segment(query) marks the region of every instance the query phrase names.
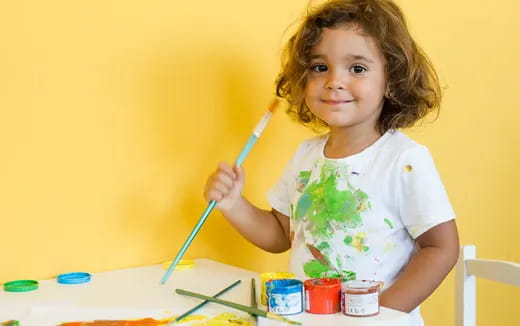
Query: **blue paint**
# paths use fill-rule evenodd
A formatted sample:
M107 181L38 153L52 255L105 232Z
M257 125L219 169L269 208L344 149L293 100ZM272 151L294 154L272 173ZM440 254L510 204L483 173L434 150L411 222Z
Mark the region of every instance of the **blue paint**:
M281 315L291 315L301 313L303 310L303 284L301 281L293 279L281 279L279 280L274 280L266 283L268 311Z

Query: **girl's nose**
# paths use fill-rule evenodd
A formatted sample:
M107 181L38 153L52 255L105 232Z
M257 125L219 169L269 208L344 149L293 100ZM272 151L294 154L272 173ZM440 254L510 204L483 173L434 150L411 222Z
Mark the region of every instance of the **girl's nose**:
M345 89L345 81L339 75L335 74L331 74L327 80L325 86L326 88L331 90L340 89Z

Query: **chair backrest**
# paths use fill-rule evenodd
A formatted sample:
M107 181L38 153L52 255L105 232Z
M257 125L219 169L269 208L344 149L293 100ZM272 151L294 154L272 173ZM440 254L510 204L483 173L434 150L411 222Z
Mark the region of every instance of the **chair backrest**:
M476 248L472 245L462 246L456 267L455 282L455 326L476 326L476 277L480 277L499 282L515 286L520 286L520 264L518 263L507 261L476 258Z

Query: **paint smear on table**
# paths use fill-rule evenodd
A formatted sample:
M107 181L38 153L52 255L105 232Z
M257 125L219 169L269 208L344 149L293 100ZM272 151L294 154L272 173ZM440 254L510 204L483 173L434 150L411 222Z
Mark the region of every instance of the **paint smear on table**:
M20 325L18 321L16 320L9 320L11 321L0 322L0 326L18 326Z
M183 324L193 326L236 326L238 325L249 326L250 324L248 320L231 313L223 313L209 319L205 316L197 315L189 316L183 319L176 324ZM158 320L152 318L148 318L133 320L101 320L77 322L67 322L59 324L59 326L157 326L166 325L174 319L175 317Z

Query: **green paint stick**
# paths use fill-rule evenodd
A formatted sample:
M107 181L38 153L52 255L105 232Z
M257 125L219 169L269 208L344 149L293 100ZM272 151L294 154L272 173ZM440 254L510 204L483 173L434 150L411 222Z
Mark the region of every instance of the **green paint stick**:
M290 320L286 318L276 314L259 309L236 303L228 301L213 297L211 297L196 293L180 289L175 289L176 293L183 295L194 297L223 305L242 311L252 314L270 319L282 321L292 325L302 325L302 323Z

